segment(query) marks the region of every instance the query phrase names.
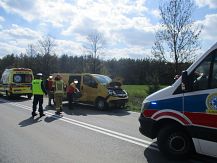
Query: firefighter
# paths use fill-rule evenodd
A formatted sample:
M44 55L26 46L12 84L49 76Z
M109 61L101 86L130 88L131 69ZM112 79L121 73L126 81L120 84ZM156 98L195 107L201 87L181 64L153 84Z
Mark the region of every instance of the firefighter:
M69 109L73 109L74 94L80 91L78 89L76 86L78 82L76 79L67 87L67 91L68 105Z
M46 83L45 84L48 96L48 106L52 106L51 101L53 100L54 103L54 95L53 88L53 84L54 80L53 82L53 77L51 74L46 81Z
M55 78L53 86L54 86L54 99L55 103L56 111L55 113L59 115L60 113L61 115L62 107L62 100L64 93L64 84L63 80L62 80L60 75L58 74Z
M37 105L39 102L39 107L38 111L40 115L40 117L45 116L45 114L43 112L43 95L46 94L47 94L45 89L44 84L42 80L43 74L41 73L37 73L36 76L36 80L35 78L32 82L32 92L34 97L33 102L33 106L32 117L36 116L37 115L36 113Z

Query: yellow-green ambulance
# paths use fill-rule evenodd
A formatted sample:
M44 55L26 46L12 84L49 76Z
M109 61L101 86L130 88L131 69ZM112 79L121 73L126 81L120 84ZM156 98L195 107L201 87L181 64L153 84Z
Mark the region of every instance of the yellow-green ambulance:
M5 69L2 75L0 82L0 93L1 95L5 95L9 98L17 96L25 95L29 98L31 98L32 94L32 90L31 90L33 75L32 70L27 68L13 68L9 69Z

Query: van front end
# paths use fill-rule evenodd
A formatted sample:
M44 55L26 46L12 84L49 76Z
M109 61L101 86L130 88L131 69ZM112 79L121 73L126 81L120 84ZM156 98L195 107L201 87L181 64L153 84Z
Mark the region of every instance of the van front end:
M152 139L156 138L157 134L155 129L157 125L155 124L157 123L155 119L154 121L151 117L157 110L150 110L149 107L151 103L149 103L151 102L145 99L142 105L141 112L139 119L140 125L139 129L140 133L147 137Z
M119 87L118 88L112 87L114 88L109 87L108 90L108 96L106 97L106 101L109 105L109 107L116 107L120 108L125 106L125 105L128 101L128 96L127 92Z

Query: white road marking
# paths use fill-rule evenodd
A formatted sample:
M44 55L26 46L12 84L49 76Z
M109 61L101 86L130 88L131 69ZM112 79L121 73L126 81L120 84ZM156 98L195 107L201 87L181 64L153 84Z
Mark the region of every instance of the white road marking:
M113 137L119 139L135 144L140 146L154 150L159 151L157 144L149 141L144 140L131 136L121 133L107 129L93 125L80 121L65 117L57 115L54 115L53 113L46 111L45 110L45 114L49 115L49 116L71 124L85 128L99 133ZM16 106L29 111L32 111L32 108L28 106L23 105L15 102L11 102L6 100L0 99L0 101L5 102L6 102L11 105Z

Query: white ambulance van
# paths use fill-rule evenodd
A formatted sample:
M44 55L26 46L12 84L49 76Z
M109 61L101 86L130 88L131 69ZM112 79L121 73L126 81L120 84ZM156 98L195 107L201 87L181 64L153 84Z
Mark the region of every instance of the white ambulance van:
M174 84L152 94L146 98L143 102L139 119L140 125L139 129L142 134L152 139L157 138L158 147L163 154L169 158L174 159L180 159L188 157L195 152L215 157L217 157L217 43L202 56L185 71L183 71L182 75Z

